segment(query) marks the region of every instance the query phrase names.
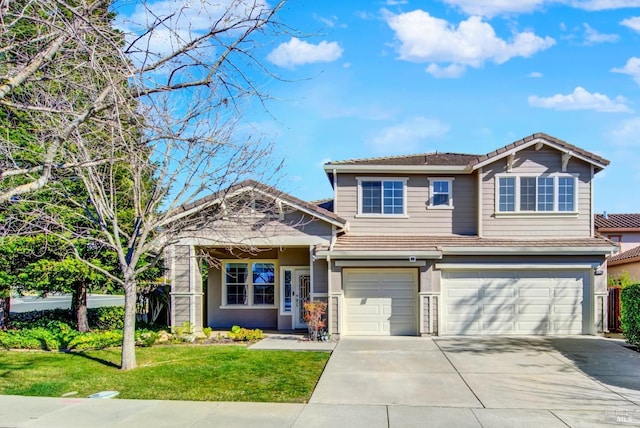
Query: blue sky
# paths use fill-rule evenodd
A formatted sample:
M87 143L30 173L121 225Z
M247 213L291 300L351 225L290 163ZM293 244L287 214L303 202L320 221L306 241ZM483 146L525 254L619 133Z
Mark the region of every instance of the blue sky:
M271 42L261 53L265 62L288 82L270 81L262 88L276 99L268 103L269 115L257 109L252 116L253 125L276 144L276 156L285 157L284 175L278 187L308 201L333 195L322 168L324 161L438 151L483 154L536 132L544 132L608 158L612 165L597 175L595 211L613 213L640 212L640 0L539 0L327 1L291 0L281 12L278 20L301 32L297 38L289 34Z

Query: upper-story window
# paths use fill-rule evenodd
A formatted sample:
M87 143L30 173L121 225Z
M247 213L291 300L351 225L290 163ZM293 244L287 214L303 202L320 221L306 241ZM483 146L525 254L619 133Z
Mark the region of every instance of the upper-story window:
M509 175L497 177L497 195L496 208L498 212L552 212L576 212L576 198L577 180L575 176L568 175L520 176Z
M402 179L390 178L386 179L366 178L358 178L359 207L358 214L369 215L406 215L406 183L407 179Z
M433 208L453 208L453 178L435 178L433 179L429 179L429 193L430 195L428 203L428 207Z

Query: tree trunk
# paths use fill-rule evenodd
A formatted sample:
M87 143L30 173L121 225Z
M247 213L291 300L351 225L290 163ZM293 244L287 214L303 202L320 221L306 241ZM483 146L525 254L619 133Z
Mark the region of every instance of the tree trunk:
M0 330L8 328L10 325L10 320L9 316L10 312L10 296L5 297L0 297Z
M137 299L136 290L136 282L134 278L129 278L125 280L124 288L125 292L125 306L123 337L121 363L121 370L128 370L136 368L135 341L136 300Z
M82 283L75 288L72 295L72 311L75 313L77 321L77 328L79 332L88 332L89 328L87 308L87 288L85 283Z

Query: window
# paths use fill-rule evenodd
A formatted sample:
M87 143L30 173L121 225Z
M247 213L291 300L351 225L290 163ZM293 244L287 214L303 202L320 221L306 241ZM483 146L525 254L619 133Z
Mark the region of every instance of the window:
M275 263L271 262L257 261L253 262L225 262L225 269L223 291L223 305L261 306L266 305L273 306L275 303Z
M506 176L498 177L497 184L498 195L496 204L498 212L551 212L566 212L571 213L576 211L576 177L561 175L549 175L547 176Z
M429 188L430 196L428 206L432 208L453 208L453 198L452 194L453 178L442 178L438 179L429 179Z
M515 211L515 177L510 177L508 178L504 177L499 179L499 211L504 212L510 212Z
M360 198L359 214L384 215L401 215L405 214L405 186L406 180L400 179L377 180L375 179L362 179L358 178Z

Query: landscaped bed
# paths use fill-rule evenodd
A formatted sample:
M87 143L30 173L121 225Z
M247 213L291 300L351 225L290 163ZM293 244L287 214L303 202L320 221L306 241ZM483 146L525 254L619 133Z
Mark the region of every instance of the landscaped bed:
M120 349L112 348L101 350L65 353L61 352L26 351L0 351L0 394L59 397L64 394L76 392L78 397L85 397L100 391L116 390L120 392L119 398L212 401L239 401L303 403L308 401L330 354L319 352L272 351L253 351L242 345L169 345L136 349L138 369L124 372L118 369L120 361Z

